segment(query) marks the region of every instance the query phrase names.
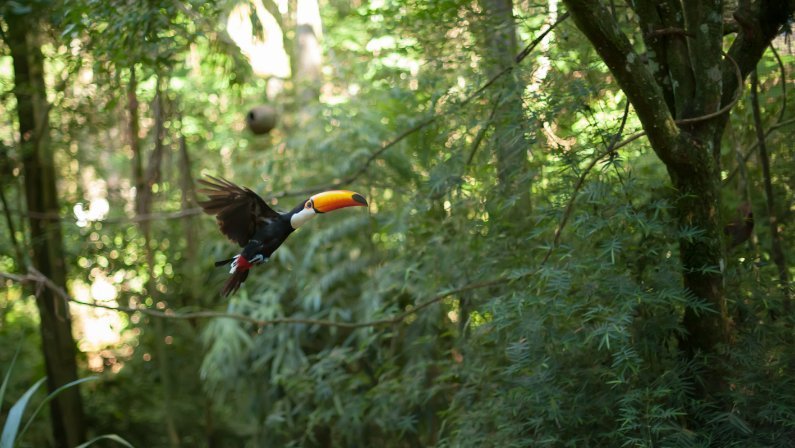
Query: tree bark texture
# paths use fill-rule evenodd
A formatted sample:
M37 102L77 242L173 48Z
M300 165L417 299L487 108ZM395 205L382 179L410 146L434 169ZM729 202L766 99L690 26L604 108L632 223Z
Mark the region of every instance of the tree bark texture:
M66 279L66 268L63 256L63 243L59 219L44 219L43 216L59 216L59 211L53 153L48 143L48 108L44 75L44 60L39 46L36 42L37 25L32 15L36 12L23 15L7 14L7 42L12 54L20 136L20 147L29 220L33 265L57 285L65 289ZM48 388L50 392L77 379L76 348L72 333L68 304L46 287L36 293L40 317L40 330L45 361ZM82 403L78 387L70 387L58 395L50 404L52 425L55 442L58 447L74 447L85 440L85 430Z
M578 27L589 40L631 102L655 152L665 165L677 194L675 205L679 229L696 229L701 232L695 236L682 237L679 243L684 286L698 298L708 303L716 313L698 313L692 308L686 308L682 323L688 333L680 339L680 348L690 359L699 354L714 354L718 345L731 340L728 314L723 288L724 249L719 217L720 189L720 142L729 115L725 113L705 119L696 118L715 113L731 102L743 85L738 84L755 66L767 46L795 8L795 1L763 0L738 10L741 26L727 53L737 64L722 56L723 34L723 0L635 0L628 3L639 18L641 35L647 51L644 55L637 52L611 12L608 1L600 0L564 0ZM719 390L725 382L717 370L706 374L704 394ZM737 67L742 75L737 79Z

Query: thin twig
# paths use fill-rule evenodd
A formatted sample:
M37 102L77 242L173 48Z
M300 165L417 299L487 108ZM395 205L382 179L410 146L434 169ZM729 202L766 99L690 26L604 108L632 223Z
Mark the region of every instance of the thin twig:
M340 188L352 183L367 171L372 163L388 150L412 134L421 130L433 123L439 118L456 111L447 111L444 115L437 113L430 116L419 122L390 140L382 144L380 148L371 154L357 170L345 177L330 183L294 190L285 190L274 192L268 195L268 199L275 199L284 197L304 195L324 190ZM544 38L561 23L569 17L569 13L564 13L560 17L535 39L528 44L514 59L515 64L504 68L493 76L475 91L456 105L456 110L460 109L478 97L489 87L501 77L512 70L529 55ZM173 219L201 213L200 207L173 212L141 214L133 218L116 218L100 220L104 223L123 222L137 222L164 219ZM36 213L28 213L28 217L43 219L55 219L68 220L57 214Z
M511 71L531 53L535 48L548 34L569 17L569 12L563 14L543 32L523 49L514 59L515 63L504 68L493 76L475 91L456 105L455 110L447 111L443 114L435 113L421 121L417 124L399 134L398 136L387 142L369 156L365 162L354 172L342 179L334 182L296 190L285 190L273 193L268 197L273 198L281 198L287 196L303 195L327 189L333 189L342 187L352 183L367 171L372 163L389 149L410 135L421 130L434 122L441 117L455 112L465 106L478 97L501 77Z
M774 45L771 43L769 46L778 64L780 73L782 96L782 107L779 113L777 121L778 123L782 122L786 112L787 108L787 78L785 66L780 56L776 50Z
M493 121L494 117L502 99L502 95L500 95L494 100L494 104L487 120L478 131L474 140L468 157L466 161L465 166L469 166L473 160L475 155L481 144L484 138L486 133L490 127Z
M764 134L765 139L772 133L780 128L795 124L795 118L789 120L783 121L770 126ZM759 145L759 140L757 139L747 148L742 156L742 161L746 163L755 152ZM723 181L723 186L727 185L737 175L739 168L735 167Z
M764 139L761 140L757 139L750 145L741 159L741 163L747 162L759 146L760 142L762 142L775 130L779 128L794 123L795 119L785 121L784 118L787 108L786 69L780 56L771 42L770 48L779 66L782 94L782 106L779 112L777 122L764 132ZM730 183L730 182L738 172L739 166L734 168L723 182L724 186Z
M685 125L692 124L708 120L729 112L740 100L742 91L742 76L738 63L730 56L724 52L724 56L733 64L738 82L738 87L731 102L714 112L696 117L674 120L675 124L680 125ZM613 148L614 151L624 146L637 139L646 135L646 131L640 131L633 134L624 140L616 144Z
M201 208L195 207L174 211L150 213L126 217L115 217L90 220L90 222L101 222L104 224L125 223L125 224L138 222L164 220L180 219L189 216L201 214L202 212ZM23 217L45 220L78 221L78 217L67 217L54 212L23 212L12 210L13 213Z
M87 306L122 312L129 314L140 313L154 317L173 319L228 318L250 323L260 327L271 326L279 324L299 324L346 328L361 328L396 324L426 308L456 294L503 284L508 281L503 276L467 284L463 286L446 290L433 296L403 312L387 318L362 322L343 322L320 319L296 318L287 317L259 320L243 314L209 311L178 313L170 310L160 311L144 307L132 307L107 305L95 302L87 302L75 299L35 268L29 267L27 275L17 275L0 271L0 277L21 283L35 283L38 287L37 292L43 286L49 288L65 301ZM579 191L584 183L585 178L598 161L617 150L618 142L626 123L629 108L627 105L618 131L606 151L597 156L581 174L555 232L553 243L536 269L510 279L515 280L529 277L536 274L546 263L559 242L562 231L566 225L573 209L573 205Z
M633 136L621 142L619 140L623 132L628 117L629 109L629 102L627 101L618 132L615 134L606 150L593 159L580 175L555 232L552 245L549 248L541 263L542 266L550 257L554 249L559 243L562 232L573 210L574 203L578 193L584 184L585 179L596 164L605 157L614 153L619 148L619 144L631 141L639 137Z
M398 323L404 320L409 316L452 295L467 291L483 288L506 282L503 278L499 278L468 284L462 287L447 290L432 297L408 310L389 318L363 322L343 322L319 319L285 317L261 320L243 314L211 311L206 311L179 313L169 310L160 311L144 307L130 307L118 305L111 305L95 302L88 302L76 299L70 296L50 279L33 267L29 267L27 274L21 275L4 272L0 272L0 277L20 283L30 283L36 285L38 292L42 286L51 290L60 298L66 301L86 306L131 314L139 313L154 317L172 319L228 318L250 323L262 327L280 324L300 324L347 328L357 328L387 325Z
M789 283L789 273L778 229L774 192L773 191L769 152L768 152L762 125L758 91L759 85L758 73L756 67L751 73L751 100L755 131L757 136L759 152L759 157L763 173L763 178L767 207L770 238L771 256L779 271L779 279L782 290L787 291ZM789 315L790 302L788 293L784 305L785 314Z

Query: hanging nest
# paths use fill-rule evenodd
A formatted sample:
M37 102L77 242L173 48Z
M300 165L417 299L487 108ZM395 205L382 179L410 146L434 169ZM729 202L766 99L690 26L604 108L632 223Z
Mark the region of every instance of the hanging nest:
M278 112L274 107L267 105L261 105L251 108L246 115L246 122L248 127L254 134L259 135L268 134L276 125L278 117Z

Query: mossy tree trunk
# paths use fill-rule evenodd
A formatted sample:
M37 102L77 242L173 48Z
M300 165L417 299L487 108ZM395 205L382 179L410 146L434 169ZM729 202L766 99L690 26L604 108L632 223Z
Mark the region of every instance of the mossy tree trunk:
M59 286L65 289L66 279L66 268L64 259L53 153L48 141L48 109L44 76L44 62L40 47L36 42L38 26L34 17L36 9L30 13L19 15L11 13L6 16L7 30L6 39L12 54L20 136L20 148L23 167L33 266ZM76 348L72 333L68 303L48 288L44 288L36 294L40 317L40 327L49 392L77 379ZM58 447L74 447L85 440L85 428L81 398L78 387L70 387L50 402L51 418L55 442Z
M715 313L698 313L692 308L686 309L682 322L687 334L680 339L680 349L689 358L714 354L719 345L732 340L723 286L722 268L725 254L719 221L720 183L719 155L721 139L729 113L717 113L730 103L743 85L737 85L753 70L769 43L795 9L795 0L762 0L733 11L739 25L728 52L730 58L723 58L722 49L724 41L723 4L721 0L678 1L674 0L636 0L628 4L637 15L647 53L642 55L636 51L605 0L564 0L578 27L592 44L630 100L656 154L666 166L673 186L677 189L676 213L679 229L697 229L703 233L693 237L684 237L679 241L684 285L696 296L709 304ZM713 369L702 380L706 387L696 393L703 396L722 391L726 383L719 369Z

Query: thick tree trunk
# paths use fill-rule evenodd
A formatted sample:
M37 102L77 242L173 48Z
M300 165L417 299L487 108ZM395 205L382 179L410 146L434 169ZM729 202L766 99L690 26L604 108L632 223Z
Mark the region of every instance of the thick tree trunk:
M22 160L34 266L57 285L65 289L66 276L61 229L58 217L59 211L53 155L47 139L48 119L48 108L43 70L44 62L40 48L35 42L36 23L31 14L17 15L12 14L5 16L8 28L7 39L13 60ZM59 387L77 379L76 353L75 342L72 335L68 304L45 287L37 295L37 304L40 315L40 328L46 368L48 389L52 392ZM58 447L74 447L85 440L85 428L81 399L78 387L72 387L67 389L50 402L54 439Z
M604 0L564 0L578 27L591 42L630 100L655 152L666 166L673 185L677 190L676 211L679 228L697 230L702 233L680 239L680 256L682 261L684 286L710 306L714 312L700 314L692 307L687 308L682 322L687 332L680 341L682 351L691 358L697 354L714 355L719 344L729 342L731 334L723 288L724 251L719 223L719 158L721 137L729 115L720 108L729 104L741 88L744 77L755 67L765 48L795 7L794 1L760 0L753 10L741 10L734 13L743 23L728 52L731 57L721 61L723 40L722 2L636 0L630 4L640 19L643 39L648 49L648 62L636 52ZM698 392L702 396L725 386L725 379L719 369L711 369L702 380L706 387Z
M684 285L695 297L706 302L715 312L698 312L693 308L687 307L682 321L687 334L680 338L680 349L691 359L698 354L708 354L713 352L716 346L729 341L729 315L724 294L722 266L725 259L722 231L719 218L720 179L714 162L708 151L694 142L686 145L691 148L692 160L686 164L668 166L668 172L677 194L676 210L677 222L679 230L691 229L701 231L698 235L680 238L679 243ZM715 380L712 385L717 386L721 383Z

